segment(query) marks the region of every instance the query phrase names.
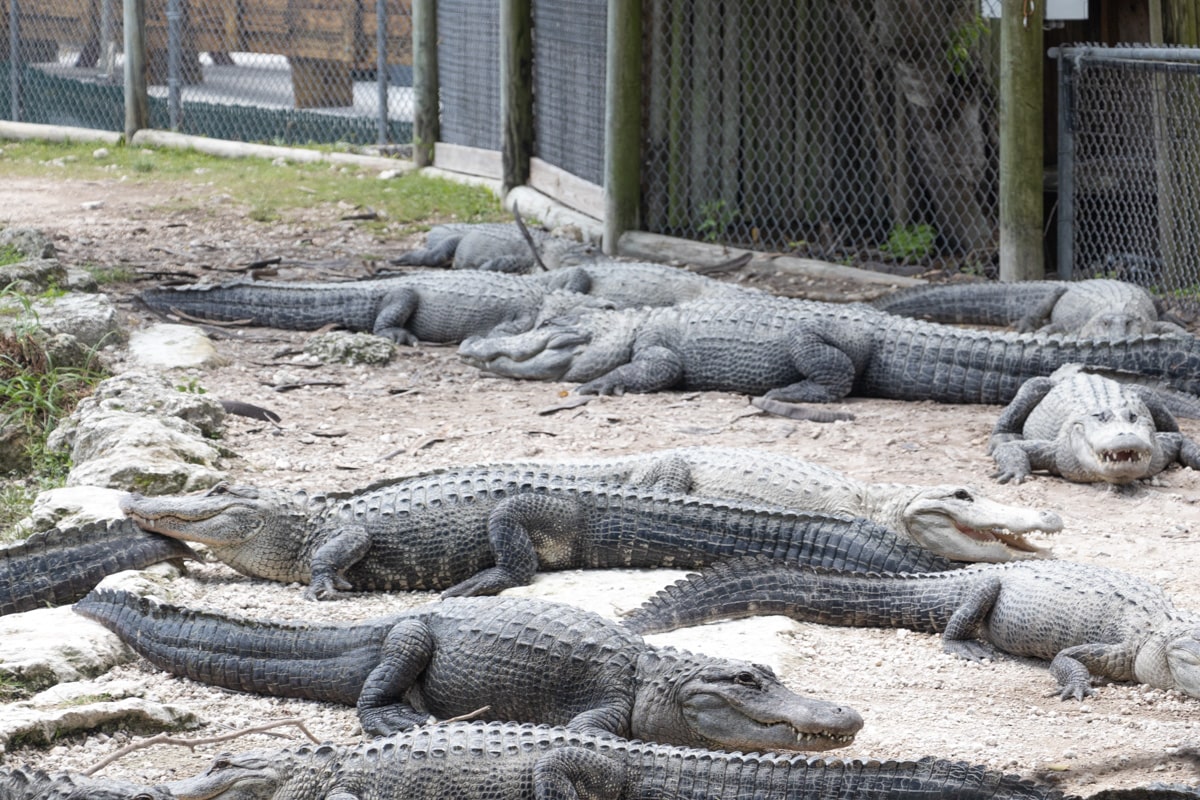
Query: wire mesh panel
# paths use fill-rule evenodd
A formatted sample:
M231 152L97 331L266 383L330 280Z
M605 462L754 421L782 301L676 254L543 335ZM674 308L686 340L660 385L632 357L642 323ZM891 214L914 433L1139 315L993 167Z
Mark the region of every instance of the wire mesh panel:
M1196 304L1200 298L1200 49L1114 47L1061 47L1060 78L1067 92L1060 132L1060 266L1067 275L1078 277L1116 277L1153 287Z
M447 143L498 151L501 147L500 71L499 50L499 0L439 0L437 4L438 50L438 77L442 107L440 123L441 140Z
M603 185L607 12L607 0L577 0L569 4L554 0L533 0L534 48L534 156L596 185Z
M346 142L358 144L411 142L411 36L409 0L146 0L143 20L151 126L225 139L287 143ZM9 40L19 40L17 77L0 103L0 112L9 119L124 130L122 2L118 0L8 0L19 12L6 15L4 49L7 58Z
M997 251L997 80L993 47L999 32L979 16L979 0L912 3L901 0L798 0L794 2L692 3L687 0L647 0L645 158L643 212L646 229L687 237L784 250L837 261L873 260L881 256L927 259L942 255L956 262L990 267Z
M120 38L121 3L117 0L10 0L4 4L0 27L0 68L4 79L0 89L0 118L33 123L64 125L118 131L124 128L124 101L121 70L116 55L116 44Z

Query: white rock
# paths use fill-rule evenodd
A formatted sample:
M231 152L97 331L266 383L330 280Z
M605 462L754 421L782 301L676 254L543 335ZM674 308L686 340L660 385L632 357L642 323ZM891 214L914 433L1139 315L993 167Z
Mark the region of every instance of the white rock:
M162 369L198 367L223 364L224 361L209 338L202 330L194 326L171 324L156 324L135 331L130 335L129 350L131 358L142 366Z

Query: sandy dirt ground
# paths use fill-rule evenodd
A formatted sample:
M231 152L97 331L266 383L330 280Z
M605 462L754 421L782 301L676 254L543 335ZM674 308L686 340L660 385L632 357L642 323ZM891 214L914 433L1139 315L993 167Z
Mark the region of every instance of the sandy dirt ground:
M227 330L215 343L228 365L204 371L176 373L216 396L267 406L282 415L280 427L231 416L223 443L238 455L224 465L239 483L314 489L347 489L431 467L500 459L605 456L693 444L753 447L809 459L869 481L971 484L998 501L1057 510L1067 524L1063 533L1042 540L1058 557L1124 569L1164 586L1182 608L1200 608L1200 481L1193 470L1174 467L1149 483L1121 491L1041 476L1017 486L996 484L985 443L1000 408L852 398L839 406L856 414L855 421L820 424L762 415L741 396L710 391L602 398L580 408L544 415L572 386L492 378L458 362L452 348L404 348L387 367L303 367L295 354L306 334L262 329ZM794 691L850 703L864 715L866 727L838 756L881 759L935 756L966 760L1060 785L1073 794L1158 781L1196 783L1200 700L1139 685L1106 684L1084 702L1060 701L1045 663L1007 658L975 664L944 654L936 637L901 630L853 630L762 617L662 635L651 640L770 663ZM200 210L172 211L169 186L46 180L13 180L0 187L0 225L36 225L51 233L64 263L127 266L146 280L113 289L131 328L151 320L131 299L133 291L170 273L213 280L258 259L281 256L277 279L355 277L364 274L363 253L386 257L415 243L376 236L346 221L335 204L269 225L251 221L215 187L190 196ZM359 735L353 709L233 694L164 675L136 661L99 678L96 684L133 679L154 699L189 707L206 723L196 735L211 735L289 716L300 717L317 737L354 742ZM256 582L211 563L170 584L171 600L258 616L353 620L435 600L433 594L359 595L328 603L301 603L299 587ZM540 575L523 593L558 597L615 616L683 573L597 571ZM215 752L282 744L298 738L286 733L280 739L257 736L195 750L160 746L132 754L103 770L106 775L158 781L197 772ZM131 739L129 731L64 740L48 750L19 749L4 756L5 763L30 762L53 768L84 768ZM765 275L743 280L792 295L862 292L862 286L828 286L800 278ZM343 384L276 393L271 386L306 380L338 381ZM1200 436L1200 422L1183 420L1184 431ZM100 209L83 210L88 200L104 201Z

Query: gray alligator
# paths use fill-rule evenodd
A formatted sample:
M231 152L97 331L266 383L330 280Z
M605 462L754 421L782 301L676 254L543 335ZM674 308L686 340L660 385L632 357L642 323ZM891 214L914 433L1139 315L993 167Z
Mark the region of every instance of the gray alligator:
M163 787L150 787L113 779L97 778L75 773L58 772L54 773L18 767L0 768L0 800L180 800L180 796Z
M422 272L367 281L303 282L234 281L221 284L199 284L151 289L140 295L149 307L164 312L181 312L196 318L231 321L294 330L316 330L327 325L338 325L352 331L368 331L402 344L429 343L456 343L468 337L496 331L510 333L528 330L544 317L552 317L589 301L579 294L547 291L543 286L514 275L474 270L458 272Z
M999 417L989 441L989 450L998 467L997 477L1000 482L1022 482L1035 470L1045 470L1073 481L1128 484L1157 474L1174 462L1200 469L1200 447L1182 433L1175 419L1154 391L1143 391L1097 375L1064 368L1047 377L1029 379Z
M976 565L952 572L922 575L856 574L807 568L759 559L738 559L674 583L627 617L625 624L639 633L659 632L698 623L761 614L781 614L803 621L845 626L906 628L941 635L945 651L976 661L991 656L994 648L1007 653L1049 660L1063 699L1090 696L1092 676L1142 683L1200 698L1200 616L1178 610L1161 588L1121 571L1066 561L1045 561Z
M390 262L396 265L434 267L452 266L456 270L468 269L512 273L529 273L544 268L552 269L590 261L600 254L595 244L559 237L539 229L528 230L528 240L517 223L508 223L451 223L435 226L427 234L425 247L401 255Z
M559 728L511 724L457 723L421 728L355 746L328 744L221 756L201 775L163 785L179 800L436 800L451 798L466 800L566 800L571 797L604 800L839 800L850 798L895 800L1061 800L1059 791L978 766L929 758L916 761L825 760L784 753L748 754L688 748L569 731Z
M0 616L73 602L84 596L106 576L127 569L140 569L160 562L195 558L193 551L183 542L145 531L130 520L104 521L35 533L23 540L0 548Z
M700 299L744 295L765 295L761 290L721 281L682 268L649 262L597 259L589 263L533 274L528 278L552 290L568 291L603 299L617 309L644 306L671 306Z
M330 598L340 590L446 590L446 596L488 594L528 583L537 570L626 567L698 567L723 558L756 553L838 568L919 571L953 568L956 564L917 546L868 520L763 507L563 479L538 469L481 468L440 471L388 483L345 496L314 495L223 484L204 494L166 497L125 496L121 508L143 528L169 536L206 544L217 558L242 574L277 581L307 583L309 599Z
M485 709L478 718L563 725L575 730L600 732L681 745L742 749L826 750L847 745L864 724L859 713L845 706L798 696L782 685L768 666L653 647L617 623L574 607L531 598L458 598L352 625L257 620L171 606L124 592L97 590L75 605L75 611L104 625L157 668L207 684L240 691L354 705L367 735L384 735L425 723L429 718L448 719Z
M793 510L867 518L935 553L954 560L994 562L1039 557L1047 553L1026 537L1032 533L1054 533L1062 530L1062 518L1054 512L1006 505L991 500L970 486L948 484L929 486L863 482L824 466L781 453L747 448L717 447L683 447L627 456L515 463L510 467L537 468L561 475L706 497L774 505Z
M887 314L862 305L843 305L779 298L748 298L700 300L674 307L601 312L578 310L522 334L473 337L460 344L459 355L470 364L509 377L584 382L576 391L582 394L649 392L672 388L741 392L794 403L835 401L849 395L962 403L1008 403L1024 381L1072 362L1164 380L1171 388L1200 395L1200 343L1192 337L1151 336L1109 341L964 329Z
M1094 279L1075 282L1037 281L1010 283L983 282L932 285L908 288L873 301L871 306L889 313L947 323L1011 326L1022 332L1064 333L1086 338L1120 339L1151 334L1184 334L1184 329L1164 317L1161 304L1140 286L1112 279Z

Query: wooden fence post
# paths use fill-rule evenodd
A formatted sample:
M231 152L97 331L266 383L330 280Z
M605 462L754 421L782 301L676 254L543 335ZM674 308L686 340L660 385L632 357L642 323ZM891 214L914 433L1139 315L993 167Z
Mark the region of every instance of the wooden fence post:
M500 81L502 132L502 192L505 196L511 189L528 183L533 146L532 25L532 11L531 0L500 0Z
M1043 226L1043 116L1042 87L1044 66L1043 29L1044 10L1042 3L1030 3L1025 0L1002 0L1001 30L999 200L1000 205L999 272L1001 281L1044 279Z
M603 251L611 255L616 254L618 241L622 233L638 226L640 194L642 80L642 0L611 0L608 4L604 175L605 191Z
M124 66L125 122L125 138L128 143L138 130L149 128L149 111L146 70L146 54L144 28L145 15L144 0L123 0L123 26L125 61Z
M412 48L414 103L413 138L413 161L418 168L433 165L435 144L440 137L439 94L439 79L437 65L437 0L412 0Z

